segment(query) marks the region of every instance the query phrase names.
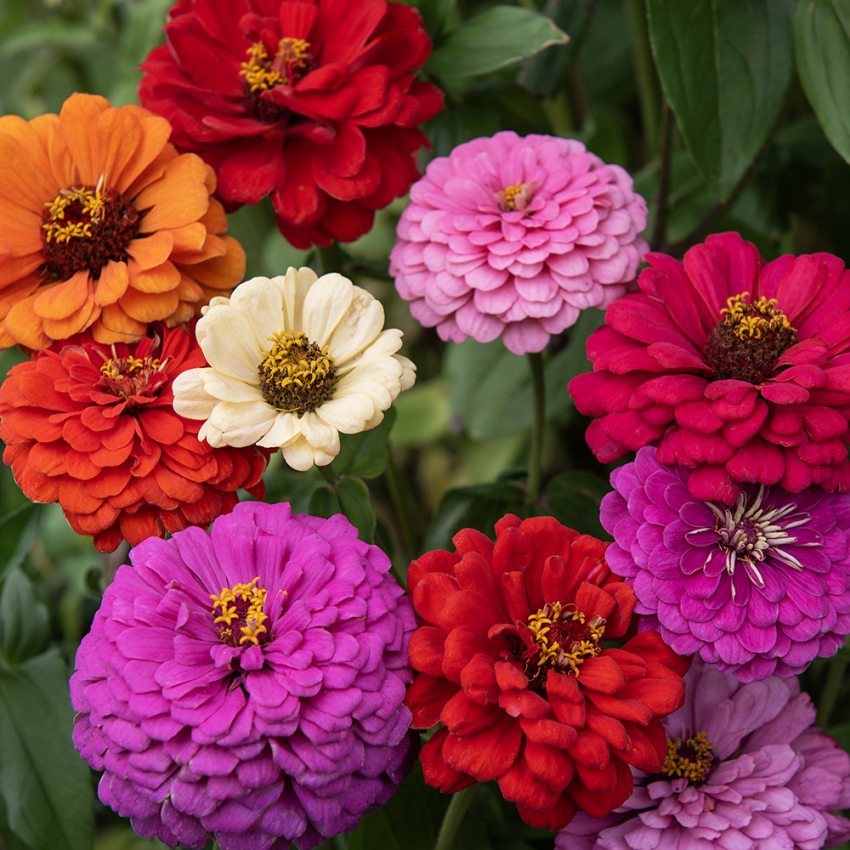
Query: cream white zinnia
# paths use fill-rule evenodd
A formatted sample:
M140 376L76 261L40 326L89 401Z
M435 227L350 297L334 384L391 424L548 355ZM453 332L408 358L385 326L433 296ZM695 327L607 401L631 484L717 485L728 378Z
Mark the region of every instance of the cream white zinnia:
M416 367L405 357L396 353L402 345L402 331L383 328L384 308L373 296L336 272L318 277L310 268L289 268L285 276L255 278L239 285L230 298L214 297L196 326L196 336L210 367L185 371L174 382L174 409L184 417L205 420L198 436L212 445L280 447L288 465L298 470L329 464L340 450L339 433L356 433L376 427L397 395L414 384Z

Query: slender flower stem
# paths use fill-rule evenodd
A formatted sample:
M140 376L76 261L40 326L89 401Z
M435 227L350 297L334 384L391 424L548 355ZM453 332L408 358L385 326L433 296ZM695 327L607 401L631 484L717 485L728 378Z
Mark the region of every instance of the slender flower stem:
M316 250L319 260L321 274L326 274L334 272L342 273L345 256L338 242L334 241L329 247L317 247Z
M659 97L655 71L648 35L646 10L644 0L625 0L629 17L631 38L634 52L636 77L645 144L648 157L655 151L658 134Z
M529 353L528 360L531 369L532 385L534 401L534 419L532 428L530 458L526 497L526 502L530 505L535 504L538 499L541 479L543 440L545 425L545 379L542 355L538 353Z
M442 822L434 850L449 850L452 846L456 833L478 787L478 783L475 784L454 794Z
M413 530L413 525L407 495L403 486L401 477L391 450L384 473L385 480L400 531L400 551L403 561L409 564L417 551Z
M827 671L826 680L819 702L816 720L816 724L822 728L827 726L834 707L840 692L844 676L848 666L848 662L844 658L838 657L832 659L829 663Z

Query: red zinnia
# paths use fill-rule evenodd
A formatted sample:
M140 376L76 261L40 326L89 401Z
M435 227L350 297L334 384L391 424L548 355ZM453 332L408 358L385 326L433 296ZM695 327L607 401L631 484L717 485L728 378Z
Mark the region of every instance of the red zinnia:
M172 533L191 525L207 526L216 516L230 511L239 500L235 491L241 487L261 499L265 489L261 480L270 452L256 447L214 449L196 437L201 423L178 416L173 409L172 382L183 371L207 365L197 341L182 329L163 329L133 345L119 344L108 346L95 342L90 335L42 351L12 369L0 389L0 437L6 444L3 461L12 467L16 481L30 500L42 503L59 502L71 527L79 534L91 535L99 552L113 551L123 538L133 546L147 538Z
M411 565L408 580L413 603L424 623L414 634L409 647L411 662L419 672L405 700L413 712L413 727L422 728L445 724L424 746L421 755L426 782L452 793L479 781L496 779L505 798L516 803L520 816L531 825L557 830L565 826L580 808L599 818L623 804L633 790L631 766L650 772L659 771L666 756L666 737L659 718L679 708L685 696L682 676L689 664L666 646L656 632L648 631L627 641L622 648L605 648L603 640L625 638L635 602L632 588L611 573L603 555L607 544L564 527L550 516L525 520L509 514L496 524L496 544L477 531L466 528L453 538L457 552L429 551Z
M638 277L641 292L629 295L608 307L605 326L588 338L587 349L595 371L575 378L568 387L580 412L598 417L588 428L587 440L596 457L606 463L647 445L658 445L657 460L664 464L678 464L690 469L689 490L697 499L735 502L743 482L780 486L795 494L814 484L845 492L850 490L850 464L846 445L850 414L850 274L840 258L824 253L795 257L787 255L766 264L755 247L736 233L716 234L687 252L682 263L662 254L648 254L649 265Z
M442 94L432 85L414 81L415 71L427 59L432 46L416 8L383 0L307 0L299 3L273 0L180 0L171 11L171 20L164 28L169 43L153 50L142 67L145 72L138 95L146 107L168 118L174 129L172 140L181 150L198 152L218 173L218 196L233 209L271 194L281 233L298 248L353 240L370 230L375 212L406 193L418 175L414 156L427 141L417 126L435 115L442 106Z

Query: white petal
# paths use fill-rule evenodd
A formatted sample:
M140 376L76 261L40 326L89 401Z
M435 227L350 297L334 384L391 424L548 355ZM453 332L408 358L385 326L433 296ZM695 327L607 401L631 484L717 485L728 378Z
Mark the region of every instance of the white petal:
M279 412L272 426L262 439L258 443L260 446L272 448L280 448L297 439L301 434L298 417L294 414Z
M328 340L330 353L339 367L375 341L383 328L384 320L384 311L381 303L365 290L355 286L353 299L348 310Z
M230 446L243 447L256 444L269 430L278 412L263 401L247 403L219 402L215 408L210 419L211 425L222 433L224 441Z
M331 334L347 312L352 302L354 294L354 286L349 280L338 274L334 273L322 276L311 286L305 298L303 310L304 330L310 341L315 342L320 348L327 344Z
M285 462L292 468L299 471L308 471L314 464L327 465L333 458L324 460L327 455L323 452L312 447L302 435L298 440L289 445L285 446L281 449Z
M400 391L400 384L397 379L393 385L382 381L359 381L353 382L346 386L338 387L333 398L345 401L350 394L363 394L368 396L372 401L376 410L385 410L390 406Z
M231 304L243 314L252 328L256 343L261 351L271 347L269 337L289 328L283 328L283 308L281 291L276 283L265 277L257 277L238 285L231 297Z
M394 355L394 359L402 365L401 390L403 391L412 387L415 382L416 376L416 365L407 358L402 355Z
M199 441L205 441L214 448L221 448L227 445L221 432L214 427L208 419L202 426L198 434Z
M298 269L290 266L285 276L279 276L273 279L281 294L283 309L283 329L287 332L293 329L297 332L304 331L303 305L308 291L318 278L314 271L306 267Z
M304 413L299 422L300 430L311 446L332 456L336 456L340 451L339 435L338 431L322 420L316 413Z
M203 420L208 419L217 402L215 398L211 396L205 391L204 377L213 370L206 368L199 368L186 371L177 376L172 385L174 395L173 408L179 415L190 419Z
M205 324L205 331L201 347L208 362L213 369L222 375L250 383L258 381L257 369L262 358L260 346L255 342L255 334L249 323L238 309L230 306L218 308L202 320Z
M264 400L260 389L257 383L249 384L235 379L223 377L210 368L204 376L204 387L207 393L214 398L221 401L240 402L250 402L260 400Z
M374 400L369 394L362 392L352 392L341 398L335 398L321 405L316 412L318 416L332 427L343 433L350 434L358 433L364 429L363 425L375 415L376 407Z
M347 373L364 361L384 357L389 357L395 354L402 346L402 331L395 329L388 329L381 332L375 341L356 356L337 369L337 374L342 375Z

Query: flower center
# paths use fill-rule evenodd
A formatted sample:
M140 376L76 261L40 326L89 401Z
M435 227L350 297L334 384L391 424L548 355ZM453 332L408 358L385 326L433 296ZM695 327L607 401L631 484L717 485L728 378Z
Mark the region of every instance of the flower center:
M532 199L534 190L536 187L536 182L526 183L519 181L517 183L495 193L495 199L500 210L504 212L518 210L520 211L526 208Z
M603 649L600 642L607 621L597 615L588 622L584 613L577 610L574 604L563 605L559 602L546 604L535 613L528 616L528 625L537 646L525 653L527 672L530 679L542 674L548 667L563 673L571 672L578 676L580 666L585 659L597 656Z
M106 393L125 399L135 396L154 397L168 378L163 371L166 363L150 356L142 358L131 355L125 358L105 359L100 368L101 377L95 386ZM102 358L106 355L98 352Z
M706 737L706 732L702 731L696 735L685 740L678 738L674 740L667 738L667 755L661 770L662 775L673 778L685 778L689 784L700 785L706 780L715 759L713 755L713 747Z
M313 410L331 397L336 383L336 371L334 358L328 354L328 345L321 349L307 338L303 331L296 334L293 329L288 333L281 332L268 339L274 343L270 350L262 352L264 360L259 367L260 389L266 401L279 411L295 413L300 417Z
M240 583L231 588L223 588L219 595L209 595L213 602L212 613L216 616L213 623L217 625L222 642L230 646L237 647L245 644L258 645L265 643L267 635L266 621L268 617L263 610L267 594L265 587L258 587L259 577L255 577L250 583Z
M769 379L774 372L775 364L784 352L798 341L797 333L777 305L776 299L759 298L756 302L748 302L749 293L745 292L727 299L727 307L721 311L725 316L710 333L706 345L706 354L709 362L716 372L715 380L738 379L759 385Z
M303 39L285 37L280 40L276 55L272 58L263 42L256 42L247 49L248 59L241 63L240 75L245 81L245 94L249 111L254 118L264 123L273 123L281 119L286 113L286 109L262 97L262 93L280 85L292 85L300 79L309 68L313 57L309 52L311 45Z
M89 269L93 278L98 279L102 268L109 261L126 262L128 258L127 249L128 243L139 234L140 215L133 205L115 190L104 187L105 175L99 179L97 186L76 186L61 190L53 201L45 204L46 209L42 215L42 239L47 275L57 280L66 280L80 270Z

